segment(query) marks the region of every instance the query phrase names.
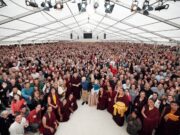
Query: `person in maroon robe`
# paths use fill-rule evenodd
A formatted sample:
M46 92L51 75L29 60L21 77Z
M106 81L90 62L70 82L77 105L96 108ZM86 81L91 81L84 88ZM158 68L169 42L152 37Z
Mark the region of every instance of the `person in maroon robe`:
M120 88L119 87L118 92L116 95L115 99L115 103L120 102L124 103L126 108L128 109L129 105L129 100L127 96L125 94L122 88ZM124 125L124 115L122 116L118 114L114 115L113 113L113 118L117 125L122 126Z
M61 109L62 111L62 103L59 99L59 97L55 90L55 88L51 88L50 95L49 93L48 100L48 105L51 106L55 115L57 120L60 121L62 118Z
M157 135L179 135L180 133L180 111L178 103L174 101L173 100L170 104L170 108L166 108L166 109L163 116L161 120L161 122L159 126L161 127L160 130Z
M65 96L66 100L72 92L71 87L71 78L70 74L67 74L65 80L66 88L67 88Z
M107 107L107 92L104 90L103 89L101 86L99 93L98 94L98 100L97 109L101 110L105 110Z
M155 104L153 99L149 98L151 99L148 99L148 105L144 106L141 112L143 117L143 125L142 130L140 134L141 135L152 135L152 131L156 128L157 128L159 122L160 116L159 110L156 108L154 104Z
M108 104L107 109L107 111L112 114L113 114L113 107L116 94L116 91L113 91L111 87L108 87L108 94L107 92L108 99L107 106Z
M72 91L74 96L75 96L75 98L79 100L81 97L81 80L78 76L78 73L74 73L74 74L71 80L72 87L71 88Z
M68 103L70 108L73 110L73 113L76 109L77 111L78 106L76 100L76 98L72 95L74 94L70 94L68 99L67 100Z
M43 116L42 123L42 131L43 135L54 135L58 126L58 122L57 122L55 114L54 115L53 110L51 106L48 106L47 111L47 113Z
M63 101L63 105L61 113L62 113L62 120L60 121L64 122L68 121L71 113L73 111L70 107L70 105L65 98Z
M36 131L39 129L41 122L41 106L42 105L38 104L35 109L30 112L27 118L28 124L29 122L29 127L28 127L30 131L34 132L38 132Z

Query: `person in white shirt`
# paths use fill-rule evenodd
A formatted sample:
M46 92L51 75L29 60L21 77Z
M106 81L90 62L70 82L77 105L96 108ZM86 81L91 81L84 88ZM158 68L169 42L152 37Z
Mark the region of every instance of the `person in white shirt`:
M10 127L9 129L10 135L24 135L24 125L20 122L22 122L22 117L20 114L16 116L15 121Z

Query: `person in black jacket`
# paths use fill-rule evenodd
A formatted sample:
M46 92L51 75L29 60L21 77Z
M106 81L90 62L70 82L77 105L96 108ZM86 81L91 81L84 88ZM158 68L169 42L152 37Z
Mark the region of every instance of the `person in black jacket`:
M5 110L1 113L0 122L0 134L3 135L9 135L10 133L9 132L9 128L11 124L12 124L14 120L14 116L13 116L10 114L9 113L7 110Z

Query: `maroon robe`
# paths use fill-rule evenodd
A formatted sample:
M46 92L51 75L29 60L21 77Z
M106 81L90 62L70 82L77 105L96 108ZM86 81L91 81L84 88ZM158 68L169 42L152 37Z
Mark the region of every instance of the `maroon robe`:
M177 121L173 121L170 119L169 118L166 122L164 119L164 118L163 116L162 121L163 127L161 133L163 135L179 135L180 133L180 109L178 109L174 114L174 115L179 116L179 120ZM164 116L169 113L170 113L171 110L169 109L171 108L167 108L165 111L165 112Z
M113 114L113 110L114 100L116 95L116 91L111 91L113 92L108 92L107 96L108 94L108 102L107 105L108 103L107 110L108 112L112 114ZM109 100L110 98L110 102Z
M107 94L105 90L102 91L104 92L99 92L98 96L98 100L97 109L101 110L105 110L107 107Z
M143 118L143 125L141 135L152 135L152 133L153 129L157 128L159 121L160 115L159 110L155 107L151 110L150 111L148 106L145 106L145 110L144 113L147 117L148 118Z
M62 105L63 107L61 100L60 102L59 97L56 93L56 104L55 104L51 93L49 96L51 100L51 104L55 106L56 106L57 103L58 107L59 108L54 109L52 106L53 110L53 111L55 115L57 120L60 121L60 119L59 112L58 112L60 108L60 112L62 109Z
M72 92L71 87L71 83L70 79L66 79L66 84L67 90L65 96L66 94L65 98L66 96L66 100Z
M117 115L113 116L113 118L117 125L122 126L123 126L124 122L124 115L122 118L119 114L115 114ZM122 102L127 106L125 107L129 107L129 100L127 96L125 94L123 97L119 97L119 93L117 96L117 101L115 102Z
M71 88L73 89L71 89L73 93L73 94L75 97L75 98L79 100L81 97L80 95L81 91L81 86L79 85L79 87L73 86L73 84L77 85L78 84L81 84L81 80L78 76L77 78L72 77L71 81L72 87Z
M69 98L67 101L69 105L70 109L71 107L73 111L77 110L78 106L76 100L77 99L73 97L70 101Z
M47 112L44 116L46 119L46 125L53 128L54 129L54 133L51 132L50 129L48 129L43 126L42 127L42 131L43 135L54 135L56 131L55 128L55 124L54 123L56 122L56 118L53 112L52 111L50 118Z
M68 102L64 105L63 106L62 111L61 112L63 117L62 122L64 122L68 121L71 113L70 108L69 104L70 105Z

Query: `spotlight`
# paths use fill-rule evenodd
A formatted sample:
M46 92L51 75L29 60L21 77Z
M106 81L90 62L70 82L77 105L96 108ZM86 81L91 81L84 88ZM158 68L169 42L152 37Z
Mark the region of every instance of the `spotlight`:
M145 0L143 4L143 5L142 9L145 10L152 11L153 9L153 7L149 5L149 1L147 0Z
M131 6L131 12L136 11L140 11L141 10L138 6L138 1L136 0L134 0Z
M54 9L59 9L57 10L63 9L63 3L60 1L56 1L56 3L54 7Z
M105 12L108 13L112 13L114 7L114 3L113 5L110 4L110 0L105 0L105 5L104 3L105 8Z
M25 0L26 5L29 6L34 7L38 7L38 5L35 1L31 0Z
M52 8L53 7L51 3L51 0L45 0L45 2L42 2L41 5L44 9L44 10L49 11L51 7Z
M2 0L0 0L0 8L7 6L7 4Z
M99 3L97 2L95 2L94 5L94 9L97 9L99 7Z
M155 6L155 10L159 10L159 11L163 9L168 9L169 8L169 4L162 5L164 4L162 2L162 4L156 7Z
M78 6L79 12L86 12L87 0L82 0L82 3L78 3Z

